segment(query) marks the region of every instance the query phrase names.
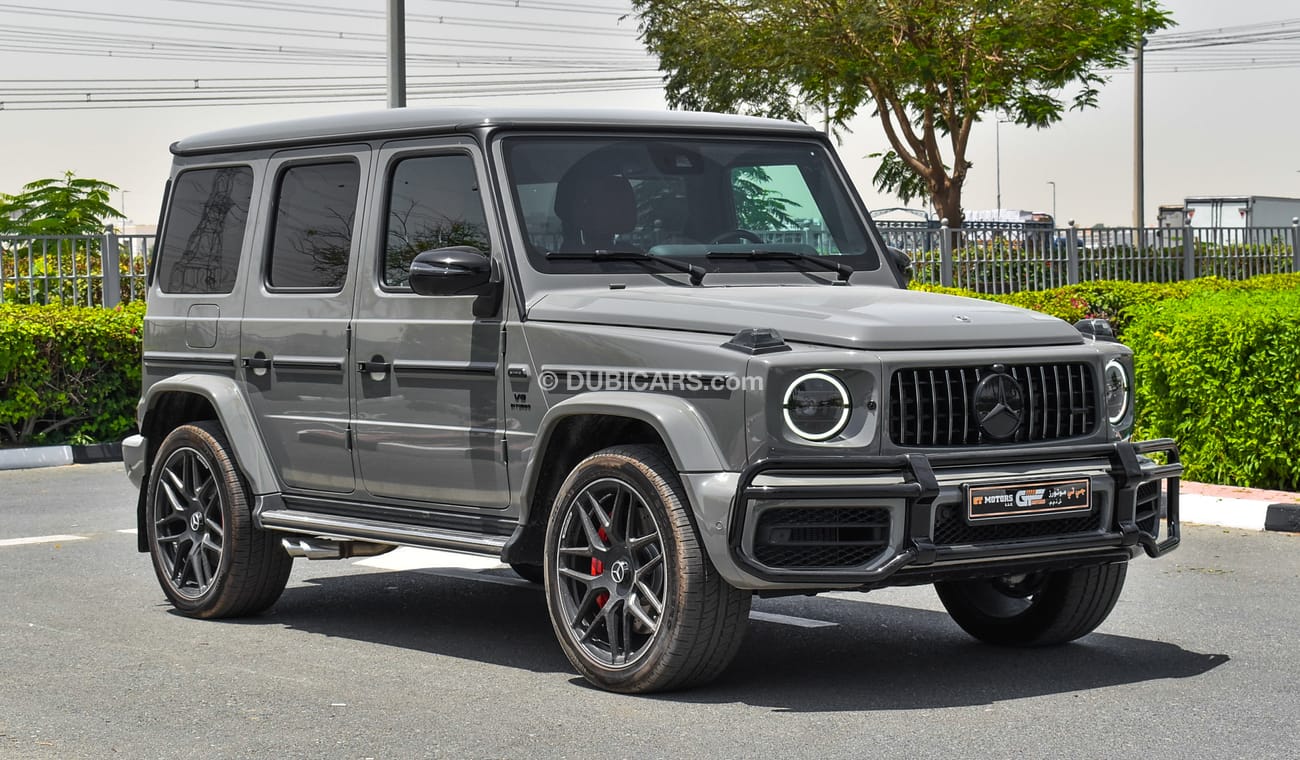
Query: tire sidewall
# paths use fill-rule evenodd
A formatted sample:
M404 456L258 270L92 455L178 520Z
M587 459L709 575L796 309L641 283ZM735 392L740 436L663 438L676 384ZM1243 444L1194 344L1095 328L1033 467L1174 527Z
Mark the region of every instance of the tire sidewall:
M686 586L687 578L682 569L685 559L680 538L665 500L674 498L679 506L683 501L671 480L660 475L662 486L648 475L653 469L630 455L619 453L598 453L580 463L560 487L548 521L545 549L545 591L548 609L558 640L571 662L587 677L604 688L617 691L632 690L662 668L680 622L681 601L690 591ZM612 668L592 658L572 636L555 585L558 546L561 530L574 498L591 483L606 479L616 479L633 488L644 501L656 522L664 549L665 597L658 628L649 648L630 666Z

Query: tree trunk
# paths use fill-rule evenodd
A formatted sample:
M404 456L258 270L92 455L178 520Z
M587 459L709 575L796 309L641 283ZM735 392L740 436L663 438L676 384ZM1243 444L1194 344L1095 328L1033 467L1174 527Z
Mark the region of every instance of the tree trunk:
M964 220L964 214L961 203L961 193L962 189L960 184L949 180L940 191L934 194L933 198L938 216L942 219L946 219L950 227L962 227Z

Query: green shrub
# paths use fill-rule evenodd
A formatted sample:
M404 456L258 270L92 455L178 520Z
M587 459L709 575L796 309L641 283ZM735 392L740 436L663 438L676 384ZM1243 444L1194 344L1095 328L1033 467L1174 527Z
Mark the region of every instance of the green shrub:
M1101 317L1110 321L1118 336L1122 339L1135 311L1149 305L1170 300L1183 300L1203 293L1254 291L1283 291L1300 289L1300 272L1259 276L1244 280L1233 280L1214 277L1163 283L1139 283L1124 281L1093 281L1041 291L1024 291L1002 295L980 294L960 289L921 284L912 286L918 289L997 301L1050 314L1071 323L1087 317Z
M1171 437L1179 441L1188 478L1216 483L1291 490L1300 489L1300 290L1290 289L1248 291L1228 289L1134 307L1125 339L1135 352L1138 387L1138 427L1136 437Z
M141 301L113 310L81 307L0 305L0 445L83 443L120 440L134 427L134 411L140 388L141 334L144 305Z
M1134 437L1172 437L1180 443L1189 479L1254 487L1300 489L1300 274L1275 274L1238 281L1213 277L1165 283L1095 281L1043 291L1028 291L996 296L930 285L915 285L918 289L992 300L1048 313L1072 323L1085 317L1108 318L1120 339L1135 350L1137 367L1138 426Z

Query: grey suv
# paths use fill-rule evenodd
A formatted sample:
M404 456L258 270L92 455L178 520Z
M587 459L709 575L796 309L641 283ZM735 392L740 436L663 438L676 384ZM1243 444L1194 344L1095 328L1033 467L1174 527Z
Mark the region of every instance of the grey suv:
M701 684L721 673L740 646L752 597L933 583L955 622L979 640L1012 646L1066 643L1098 627L1117 601L1130 558L1161 555L1177 546L1178 453L1170 440L1133 443L1132 353L1090 322L1079 328L1031 311L906 289L907 259L884 245L824 136L804 125L715 114L447 109L405 109L222 131L176 142L145 326L140 434L125 442L127 472L139 488L139 549L150 554L164 593L180 612L204 619L254 614L271 606L284 588L293 557L340 558L378 554L400 545L493 555L543 586L556 636L573 665L595 685L635 693Z

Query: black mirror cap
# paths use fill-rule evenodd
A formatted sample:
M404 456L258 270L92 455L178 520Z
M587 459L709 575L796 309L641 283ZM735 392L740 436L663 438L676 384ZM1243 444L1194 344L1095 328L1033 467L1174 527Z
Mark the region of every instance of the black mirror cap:
M909 256L905 252L898 248L891 246L887 246L887 252L897 271L900 287L906 288L913 278L914 274L914 267L913 262Z
M1082 335L1095 341L1119 343L1108 320L1100 318L1087 318L1077 322L1073 325Z
M409 285L416 294L431 296L481 295L492 289L493 271L492 261L489 255L471 246L452 246L422 252L416 255L409 268Z

